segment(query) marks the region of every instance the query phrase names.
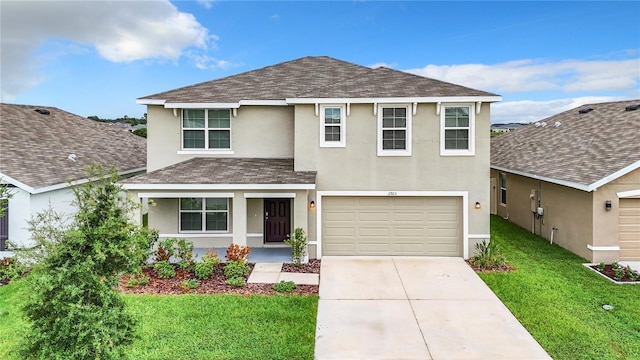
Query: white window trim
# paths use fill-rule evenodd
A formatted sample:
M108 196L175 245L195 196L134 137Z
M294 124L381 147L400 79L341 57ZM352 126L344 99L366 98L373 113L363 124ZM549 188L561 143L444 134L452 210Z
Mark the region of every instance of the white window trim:
M232 117L231 109L185 109L183 108L181 112L180 121L181 132L180 135L181 137L180 150L176 153L181 154L211 154L228 155L233 154L232 123ZM229 148L209 148L209 130L227 130L227 128L209 128L208 123L208 116L209 110L228 110L230 117L229 125L228 129L229 133ZM184 148L184 130L203 130L205 134L205 148ZM204 124L205 128L184 128L184 110L204 110L205 114Z
M504 205L508 204L504 201L506 199L503 199L502 194L503 189L504 189L505 195L506 198L507 187L505 186L503 188L503 184L502 180L504 175L505 182L504 186L505 184L506 186L507 178L507 174L504 172L500 172L499 175L499 190L500 188L499 203L500 205Z
M379 104L377 112L377 156L411 156L412 152L412 108L410 104ZM397 149L391 150L384 150L383 147L382 137L383 131L382 125L383 111L384 108L406 108L407 119L406 120L406 149L402 150Z
M229 205L229 199L226 197L227 209L223 211L221 210L206 210L206 198L196 197L189 197L192 198L198 198L202 199L202 210L184 210L180 209L180 197L178 200L178 232L182 234L225 234L229 233L230 224L229 223L230 212ZM200 211L202 218L202 230L181 230L181 218L180 214L184 212L195 212ZM206 214L209 212L227 212L227 219L226 230L206 230Z
M440 114L440 156L475 156L475 103L452 103L444 104L443 102ZM469 107L469 149L466 150L462 149L445 149L445 110L449 107ZM463 129L461 128L448 128L451 129Z
M320 112L319 117L320 131L319 130L320 137L320 147L346 147L346 120L345 105L338 105L328 104L326 105L320 105ZM326 127L325 120L325 108L340 108L340 141L325 141L325 131Z

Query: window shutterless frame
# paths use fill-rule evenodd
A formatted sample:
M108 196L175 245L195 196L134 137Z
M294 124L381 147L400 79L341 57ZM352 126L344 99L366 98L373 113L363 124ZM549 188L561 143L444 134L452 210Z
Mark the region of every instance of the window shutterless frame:
M178 198L179 214L178 225L180 233L225 233L229 231L229 198Z
M500 186L500 204L506 205L507 203L507 177L506 173L501 173L499 174Z
M377 156L411 156L412 138L412 107L408 104L379 104L377 111Z
M475 104L442 104L440 115L440 156L471 156L475 155Z
M346 147L346 117L344 105L321 105L320 110L320 132L319 130L320 138L320 147Z
M181 150L196 150L227 151L231 150L231 111L228 109L183 109L181 121Z

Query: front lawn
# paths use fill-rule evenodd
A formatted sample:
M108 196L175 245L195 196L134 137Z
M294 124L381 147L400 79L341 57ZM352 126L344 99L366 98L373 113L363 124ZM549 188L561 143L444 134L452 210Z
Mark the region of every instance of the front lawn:
M128 307L139 321L139 339L127 350L130 359L313 359L315 328L318 296L271 296L205 295L174 295L168 296L146 295L123 295ZM19 359L11 350L15 349L20 338L19 333L26 325L17 310L24 302L26 286L22 280L0 288L0 359Z
M582 266L587 261L514 224L494 216L491 220L491 237L501 248L508 261L516 270L509 273L483 273L479 274L518 319L554 359L640 359L640 285L616 285ZM603 309L602 304L609 304L614 307L610 312Z

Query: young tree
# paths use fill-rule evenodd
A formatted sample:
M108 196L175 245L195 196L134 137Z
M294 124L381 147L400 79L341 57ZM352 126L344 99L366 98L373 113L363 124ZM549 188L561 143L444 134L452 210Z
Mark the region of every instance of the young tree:
M31 324L30 331L25 339L22 354L25 358L78 359L113 359L123 357L123 347L133 340L135 323L125 309L125 304L113 288L119 273L134 271L146 261L150 247L157 238L149 231L132 222L127 216L135 204L123 194L121 186L117 182L118 176L114 169L108 175L99 167L93 166L88 169L89 177L97 177L100 181L80 185L74 188L75 204L78 210L70 226L58 234L58 239L50 240L43 236L39 240L47 243L41 262L35 265L29 278L30 296L23 310Z

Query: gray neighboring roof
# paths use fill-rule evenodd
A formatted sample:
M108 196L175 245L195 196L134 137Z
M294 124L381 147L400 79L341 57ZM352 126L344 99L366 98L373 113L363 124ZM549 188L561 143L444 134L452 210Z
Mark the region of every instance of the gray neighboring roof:
M129 189L139 188L131 184L176 184L209 185L234 184L254 184L283 185L294 184L311 185L315 184L316 176L316 171L294 171L294 159L236 158L193 158L152 172L133 177L124 181Z
M96 161L106 167L113 165L121 172L136 170L143 170L146 166L146 140L118 127L98 122L52 107L25 105L1 104L0 111L0 173L18 181L34 190L86 178L85 167ZM37 113L36 108L49 111L48 115ZM76 154L75 161L68 159L70 154Z
M288 98L348 98L371 97L423 97L446 96L499 96L494 94L386 68L374 69L324 56L314 57L310 56L223 78L189 86L140 98L146 100L164 100L168 103L237 103L242 100L284 100Z
M539 121L538 126L534 123L491 139L491 167L574 187L587 191L591 191L628 172L640 167L640 108L634 111L625 111L626 106L640 105L640 100L634 100L584 105ZM583 113L579 113L587 109L593 110Z

